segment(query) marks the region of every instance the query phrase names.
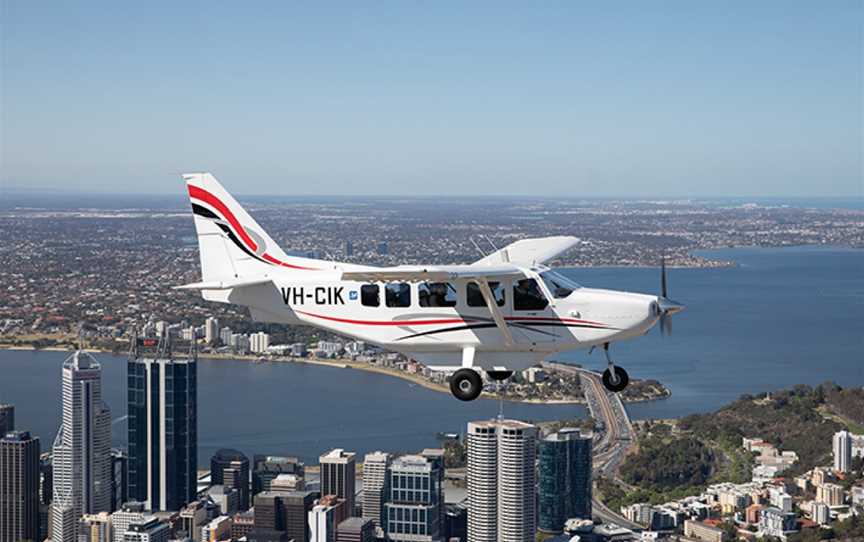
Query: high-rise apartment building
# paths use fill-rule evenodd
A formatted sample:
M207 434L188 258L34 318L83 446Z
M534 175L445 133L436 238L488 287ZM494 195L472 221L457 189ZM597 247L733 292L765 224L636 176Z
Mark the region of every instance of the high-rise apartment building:
M130 499L145 503L148 510L161 511L175 511L195 499L197 490L197 365L194 347L186 358L175 357L171 351L170 341L166 339L160 342L155 351L147 352L137 344L131 353L127 364L128 398L128 492Z
M39 536L39 488L40 466L40 443L38 437L33 437L27 432L11 430L0 436L0 542L18 542L22 540L37 540Z
M237 489L239 496L239 509L243 511L248 510L250 503L250 467L248 458L241 452L233 449L220 449L211 457L211 484L216 485L221 485L228 489Z
M377 451L365 455L363 467L363 490L362 517L371 519L375 527L382 529L383 538L383 524L382 519L383 507L387 494L387 473L391 459L390 453Z
M852 434L844 430L834 434L833 439L833 455L834 471L845 473L850 472L852 456Z
M441 466L437 460L419 455L405 455L393 460L388 471L388 496L384 506L385 531L388 539L395 542L434 542L441 539L443 527L441 523L443 504L443 489L441 483L442 478L440 470Z
M566 428L539 441L538 446L538 487L539 491L538 506L538 529L547 533L561 533L567 520L572 518L591 519L592 473L592 438L590 434L582 435L578 429Z
M536 438L538 429L530 424L514 420L497 419L469 423L467 436L468 450L468 542L533 542L536 533L535 478Z
M219 320L214 317L208 317L205 321L205 335L205 342L209 345L216 345L219 341Z
M111 419L109 407L102 401L101 378L101 366L91 355L78 351L64 361L62 371L62 422L53 446L53 500L51 514L51 533L53 542L76 542L76 526L79 516L111 510Z
M261 354L267 353L270 342L270 335L264 332L259 332L253 333L249 336L249 348L251 352Z
M345 500L345 507L347 511L346 517L354 516L354 504L356 480L356 470L355 453L346 451L342 449L335 449L319 457L320 473L320 492L322 496L334 495Z

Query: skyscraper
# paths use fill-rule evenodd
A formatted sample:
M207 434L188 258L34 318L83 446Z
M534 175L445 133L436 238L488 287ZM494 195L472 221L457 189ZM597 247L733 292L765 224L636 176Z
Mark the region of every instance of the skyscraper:
M51 516L53 542L74 542L77 519L84 514L92 514L111 510L111 420L109 407L102 401L101 384L101 366L91 355L78 351L64 361L62 372L62 422L53 445L53 500Z
M197 365L194 345L187 357L174 357L169 339L162 339L154 351L144 353L144 347L136 342L127 363L128 397L128 498L145 503L148 510L178 510L195 498L197 490Z
M124 450L118 449L111 449L112 465L112 503L111 512L121 509L123 503L128 502L128 457Z
M418 455L405 455L392 460L388 474L388 483L389 491L387 500L384 506L384 519L387 538L395 542L431 542L440 540L442 535L442 526L440 522L442 516L443 500L441 481L440 465L436 460Z
M843 430L834 434L833 439L833 454L834 470L840 472L845 473L850 472L852 456L852 435L847 431Z
M227 489L236 489L239 494L239 507L241 511L248 510L250 501L250 481L249 460L242 452L231 449L220 449L211 457L211 484L216 485L222 485Z
M376 528L382 530L379 534L383 534L383 506L387 496L387 473L391 459L390 453L377 451L365 455L363 467L363 502L362 506L363 516L372 520Z
M308 513L309 533L309 538L310 542L336 542L337 528L340 523L350 516L349 515L345 500L334 495L326 495L319 499Z
M14 430L14 406L10 404L0 404L0 437Z
M320 473L320 492L322 496L334 495L345 500L345 507L347 511L346 517L354 516L355 483L356 472L355 453L347 452L342 449L335 449L319 457Z
M39 476L40 446L39 439L26 432L7 431L5 436L0 436L0 542L18 542L22 540L37 540L39 536Z
M219 322L217 318L213 317L208 317L205 321L205 342L209 345L214 345L219 342Z
M468 542L528 542L534 540L536 528L535 486L536 426L519 421L501 419L468 423Z
M592 447L592 436L582 435L578 429L566 428L541 440L538 445L539 478L538 483L539 492L538 529L548 533L562 533L566 519L574 518L591 519Z
M288 538L296 541L294 542L308 542L310 538L310 527L308 521L308 514L312 509L318 496L318 492L306 491L293 491L289 492L282 492L281 498L284 509L285 527L285 531Z
M296 457L271 456L263 455L254 455L253 459L252 482L252 492L253 496L262 491L269 491L271 488L271 483L275 478L281 474L291 474L303 478L305 471L304 464Z

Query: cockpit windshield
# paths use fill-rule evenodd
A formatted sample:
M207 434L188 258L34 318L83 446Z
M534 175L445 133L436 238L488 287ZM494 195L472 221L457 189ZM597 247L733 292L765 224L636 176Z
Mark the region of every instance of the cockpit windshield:
M540 273L539 275L547 287L554 297L559 299L568 297L573 291L581 287L579 284L564 276L551 270L547 270Z

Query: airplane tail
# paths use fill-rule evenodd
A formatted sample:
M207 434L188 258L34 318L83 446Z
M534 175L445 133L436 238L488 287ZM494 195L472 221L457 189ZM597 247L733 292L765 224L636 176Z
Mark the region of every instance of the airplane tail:
M188 188L198 239L203 282L208 282L265 277L288 272L319 271L326 262L287 255L210 173L196 173L182 175Z

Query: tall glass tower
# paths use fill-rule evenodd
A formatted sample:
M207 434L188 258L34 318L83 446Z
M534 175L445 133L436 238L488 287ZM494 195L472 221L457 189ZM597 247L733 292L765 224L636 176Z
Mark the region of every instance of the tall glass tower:
M539 510L538 529L547 533L561 533L567 520L571 518L591 519L592 477L592 435L582 435L578 429L566 428L541 440L538 445L539 468L538 473L538 506Z
M53 500L51 516L53 542L72 542L76 541L75 520L82 515L111 511L111 417L109 407L102 401L101 384L101 366L91 355L78 351L64 361L62 371L62 423L53 444Z
M130 354L127 373L128 387L128 498L144 503L149 510L171 511L178 510L195 499L197 490L197 367L194 346L186 357L173 357L168 339L163 339L154 352L145 352L145 348L137 343Z

